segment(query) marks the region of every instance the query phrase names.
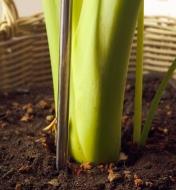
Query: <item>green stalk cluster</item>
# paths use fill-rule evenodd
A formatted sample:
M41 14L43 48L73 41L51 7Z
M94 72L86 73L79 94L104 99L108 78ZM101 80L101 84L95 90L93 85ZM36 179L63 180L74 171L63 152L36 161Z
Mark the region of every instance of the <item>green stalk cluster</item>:
M142 82L142 68L143 46L143 0L73 0L72 31L71 64L69 112L70 144L70 154L77 162L93 162L95 163L117 161L121 146L121 123L124 97L124 93L128 68L128 62L133 35L136 25L138 17L138 33L137 68L136 75L139 82L136 82L136 96L139 96L139 100L135 99L135 122L134 139L137 143L141 143L141 122ZM58 85L59 53L59 5L57 0L43 0L47 31L50 51L53 80L55 103L57 110ZM149 125L145 126L142 134L142 138L146 138L150 124L148 121ZM140 17L137 16L140 8ZM165 82L161 89L165 87Z

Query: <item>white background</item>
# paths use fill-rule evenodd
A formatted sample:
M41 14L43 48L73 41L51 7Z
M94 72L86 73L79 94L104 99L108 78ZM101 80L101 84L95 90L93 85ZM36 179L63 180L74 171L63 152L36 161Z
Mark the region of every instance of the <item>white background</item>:
M145 0L145 15L159 15L172 16L176 17L176 0ZM42 0L14 0L18 8L20 15L26 16L34 14L40 12L42 12ZM1 13L1 9L0 11Z
M42 11L42 0L14 0L14 2L15 2L20 14L20 15L24 15L26 16L37 13Z

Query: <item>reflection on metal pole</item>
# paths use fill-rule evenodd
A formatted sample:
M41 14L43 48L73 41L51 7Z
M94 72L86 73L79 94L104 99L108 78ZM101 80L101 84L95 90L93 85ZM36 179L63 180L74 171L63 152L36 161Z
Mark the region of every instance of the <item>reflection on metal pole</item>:
M58 119L57 122L56 153L56 166L58 170L60 169L64 169L66 166L68 158L68 146L69 136L68 138L69 132L68 126L69 104L69 94L70 72L70 68L71 46L71 18L72 0L60 0L60 32L60 53L59 51L60 58L59 63L60 61L59 72L59 85L58 106L58 111L57 115Z

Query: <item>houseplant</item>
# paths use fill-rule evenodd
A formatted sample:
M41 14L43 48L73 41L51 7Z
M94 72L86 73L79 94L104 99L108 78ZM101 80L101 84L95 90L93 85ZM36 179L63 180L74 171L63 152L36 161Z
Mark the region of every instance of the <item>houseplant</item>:
M105 162L109 162L117 160L120 151L121 143L121 122L123 107L124 93L128 67L128 61L132 39L136 24L140 7L141 6L139 22L139 26L143 27L143 0L136 0L136 2L119 0L116 1L112 0L108 1L104 0L100 1L88 0L73 1L72 39L71 62L70 96L69 115L70 139L70 153L75 160L79 162L92 162L96 163ZM57 109L58 84L59 34L59 6L58 1L51 1L43 0L50 51L54 86L55 105ZM142 70L135 74L140 78L140 83L136 84L136 96L140 95L140 102L136 103L138 110L135 115L137 126L134 127L134 141L142 145L146 140L151 124L151 120L154 114L163 90L175 67L175 62L160 87L152 105L148 118L141 137L141 112ZM141 32L138 39L141 43L138 43L138 55L141 55L143 33ZM139 58L139 65L142 60ZM140 27L138 31L142 31Z

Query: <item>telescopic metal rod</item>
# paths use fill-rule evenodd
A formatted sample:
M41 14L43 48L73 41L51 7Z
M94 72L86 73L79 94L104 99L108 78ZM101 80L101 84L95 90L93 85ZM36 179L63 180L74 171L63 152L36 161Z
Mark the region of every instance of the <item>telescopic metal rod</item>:
M68 159L68 151L69 131L68 126L69 104L69 94L70 72L70 68L71 46L71 18L72 12L71 14L72 6L72 0L60 0L60 32L60 48L59 52L60 58L59 63L60 61L59 72L59 85L58 102L57 125L56 146L56 166L57 170L66 168L67 163Z

